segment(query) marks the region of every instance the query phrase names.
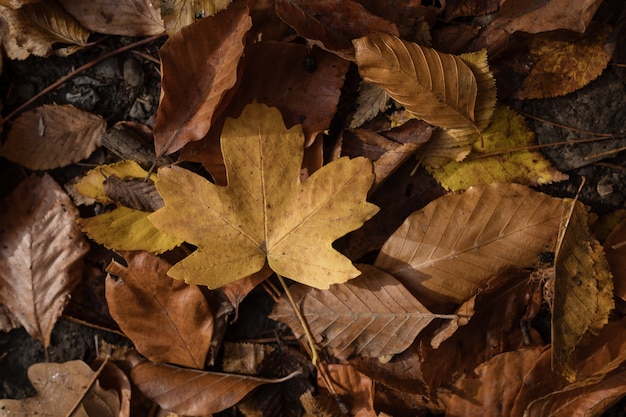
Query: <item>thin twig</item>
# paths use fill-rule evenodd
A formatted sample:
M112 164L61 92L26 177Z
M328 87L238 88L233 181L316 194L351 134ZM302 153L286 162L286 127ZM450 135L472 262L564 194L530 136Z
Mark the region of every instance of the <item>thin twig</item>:
M22 111L34 102L46 94L54 90L73 77L82 72L107 59L111 57L137 47L147 43L149 43L166 35L166 32L158 35L154 35L136 42L117 49L103 55L71 72L58 80L41 91L11 112L0 121L0 126L4 124Z
M96 371L85 388L81 396L77 400L73 407L69 410L65 417L70 417L74 412L78 408L97 379L108 362L108 358L105 358L100 366Z

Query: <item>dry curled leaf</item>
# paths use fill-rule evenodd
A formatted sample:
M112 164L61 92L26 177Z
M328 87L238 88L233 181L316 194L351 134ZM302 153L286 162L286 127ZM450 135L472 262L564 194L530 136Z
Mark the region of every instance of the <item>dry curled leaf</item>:
M204 364L213 333L213 319L208 304L199 288L176 281L167 276L167 270L171 267L167 262L146 252L126 252L125 256L128 268L113 260L107 268L107 272L119 278L115 279L109 275L106 280L106 299L112 316L124 332L133 342L141 354L156 362L162 362L202 369Z
M378 84L396 101L417 117L433 125L444 128L470 128L477 129L474 116L478 89L475 75L465 62L457 56L441 53L431 48L424 47L383 33L377 33L353 40L356 51L356 60L359 72L365 81Z
M164 25L160 14L159 3L149 0L100 0L95 2L78 0L59 0L65 9L70 13L85 27L92 31L106 34L126 36L148 36L164 32Z
M0 219L0 269L0 302L6 305L31 335L41 341L47 349L50 342L50 336L55 323L69 299L69 294L81 279L82 265L82 258L89 248L75 222L78 212L68 197L58 184L47 173L40 178L33 174L24 181L1 202L2 212Z
M10 160L18 163L32 170L45 170L63 167L87 158L101 143L101 138L106 129L106 121L100 116L83 111L71 105L45 105L21 114L11 126L6 142L0 148L0 155Z
M569 205L575 204L570 218L565 214L561 227L561 243L555 259L555 271L552 325L553 368L570 380L575 379L576 367L573 361L575 352L588 336L597 334L608 321L609 314L614 307L612 276L601 245L592 235L588 226L588 214L582 203L569 201Z
M215 116L215 112L226 92L235 85L239 60L243 53L245 35L252 25L247 6L241 3L237 3L214 16L208 17L188 26L169 38L165 45L159 51L162 63L162 91L154 128L155 147L157 156L168 155L182 148L187 142L201 140L207 133Z
M165 207L148 216L156 227L197 246L196 251L169 270L168 275L186 282L216 288L258 272L267 263L277 273L314 287L325 288L334 283L343 282L358 275L358 271L348 259L331 247L333 241L358 227L377 212L377 207L366 202L365 198L373 179L371 162L364 158L341 158L325 166L301 183L300 178L304 139L299 125L286 129L278 110L261 104L250 104L238 119L226 119L221 140L228 177L228 187L218 186L198 175L178 167L160 169L157 189L165 201Z
M236 404L252 390L262 385L270 383L278 383L288 380L296 374L279 379L272 379L232 374L210 372L150 362L133 352L129 352L126 357L131 367L131 378L142 393L155 402L163 409L181 414L194 416L220 412Z
M520 185L496 184L471 187L465 193L448 195L440 198L408 217L400 228L384 244L375 262L375 266L393 275L428 307L436 303L446 303L461 304L487 285L488 279L504 269L515 267L524 268L536 264L540 253L554 248L560 221L562 201Z
M49 0L31 4L26 4L16 10L0 5L0 18L6 22L8 27L8 34L3 36L2 43L10 59L25 59L31 54L44 57L55 53L62 56L68 55L80 49L88 43L89 32L84 28L67 12L56 2L56 1ZM54 50L54 44L66 44L71 45Z
M18 415L29 416L36 415L40 416L61 417L70 415L74 417L87 417L91 416L108 417L129 417L120 414L122 406L121 399L123 394L112 390L106 390L101 387L96 374L88 365L81 361L77 360L63 363L38 363L31 366L28 370L28 377L37 391L36 396L20 400L12 400L6 399L0 400L0 416L6 417ZM128 410L128 398L124 398L124 408Z
M418 301L392 276L371 266L363 264L358 267L362 270L362 275L346 283L334 285L327 290L320 290L302 285L291 286L290 290L313 334L320 345L326 347L338 358L344 359L353 354L362 356L377 357L396 354L405 350L415 338L437 315L432 314ZM304 337L304 331L288 299L284 295L275 306L270 318L284 322L289 326L297 337Z

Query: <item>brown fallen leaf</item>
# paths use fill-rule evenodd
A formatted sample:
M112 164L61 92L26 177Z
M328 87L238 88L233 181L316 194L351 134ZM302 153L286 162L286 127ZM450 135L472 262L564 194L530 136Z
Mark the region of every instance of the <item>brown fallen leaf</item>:
M271 268L266 264L261 270L245 278L229 283L222 287L222 290L234 308L235 310L235 321L238 316L238 311L239 305L247 295L251 291L258 285L267 279L272 273Z
M592 236L588 224L588 214L582 203L570 201L568 207L575 204L570 218L565 214L561 227L560 245L555 257L555 271L552 325L553 369L563 375L569 380L574 380L577 367L573 361L575 352L589 336L597 334L608 321L609 314L614 307L612 277L600 243Z
M349 399L343 403L350 404L349 415L356 417L376 417L377 413L374 410L374 384L372 380L349 365L339 364L330 364L326 367L336 395ZM318 385L327 391L324 379L318 373Z
M373 175L370 161L364 158L342 158L324 166L301 184L300 175L304 139L299 125L286 130L279 110L255 103L246 107L240 118L227 120L222 133L221 143L228 174L229 185L225 187L214 185L199 175L178 167L160 168L157 189L165 201L165 206L148 217L156 227L197 246L196 251L169 270L168 275L186 282L216 288L258 272L267 263L277 273L318 288L326 288L333 283L343 282L358 275L358 271L348 259L332 248L332 241L359 227L377 212L377 208L365 200Z
M261 385L286 381L300 372L296 372L284 378L274 379L204 371L151 362L131 351L127 355L127 360L131 367L131 378L142 393L155 402L163 409L180 414L189 415L203 415L220 412L236 404L250 392Z
M24 4L16 10L0 5L0 17L7 25L8 32L1 40L8 57L12 59L25 59L31 54L44 57L54 54L62 56L66 56L86 46L90 32L83 27L66 11L55 1L50 0L31 4ZM59 43L70 45L54 49L54 45Z
M487 285L490 277L505 269L530 267L537 263L539 254L554 247L561 217L562 201L517 184L492 184L472 187L463 193L444 196L432 202L423 209L412 214L383 246L374 265L394 276L429 308L437 304L461 304Z
M7 306L25 328L31 336L41 341L47 349L50 343L50 334L55 323L69 299L69 294L81 279L82 258L90 249L75 221L78 212L61 187L46 173L40 178L33 173L11 193L2 200L3 211L0 217L0 261L0 302Z
M247 6L242 3L236 3L214 16L208 17L184 28L179 32L171 36L159 52L162 64L162 91L154 128L155 149L157 156L168 155L182 148L187 142L201 140L210 129L212 121L216 118L215 112L226 92L235 85L237 77L237 66L244 49L244 36L252 25Z
M106 280L106 297L111 315L141 353L152 361L170 363L195 368L202 369L211 342L213 330L213 318L203 294L198 287L185 284L167 277L167 270L171 267L167 262L146 252L128 252L124 254L128 264L128 268L112 260L106 271L118 277L117 281L109 275Z
M345 359L351 355L374 357L397 354L408 348L415 338L434 318L443 317L431 313L421 304L392 276L366 264L358 265L363 274L347 283L334 285L327 290L320 290L303 285L291 285L290 291L317 341L322 346L327 348L336 358ZM288 299L284 295L275 306L269 317L286 323L298 338L304 337L304 331Z
M95 416L104 417L128 417L121 414L121 406L120 398L122 394L112 390L106 390L101 387L97 378L98 374L82 361L77 360L63 363L38 363L31 366L28 370L28 377L37 391L36 396L20 400L0 399L0 415L4 416L23 415L31 416L36 415L56 417L66 416L81 417ZM129 399L125 398L125 410L129 405Z
M373 14L355 0L276 0L276 11L279 17L293 28L301 36L311 42L348 60L354 60L354 49L350 40L372 33L382 32L397 36L399 35L396 26L388 21Z
M380 84L392 98L417 117L435 126L446 128L477 128L474 115L478 89L475 75L463 60L453 55L441 53L435 50L402 40L394 36L381 33L377 33L353 40L356 51L356 60L360 75L365 81Z
M101 145L101 138L106 128L106 121L100 116L83 111L71 105L45 105L21 114L11 126L6 142L0 148L0 155L33 170L45 170L63 167L87 158L95 149Z
M137 178L121 179L114 174L106 178L103 183L103 189L108 198L115 202L127 207L138 210L149 212L155 211L162 207L164 203L157 191L153 181Z
M613 28L606 24L591 24L583 35L567 33L558 35L553 33L541 34L531 38L528 53L533 56L534 64L519 89L512 98L521 100L539 98L550 98L564 95L580 89L598 77L607 66L611 58L611 52L605 47Z
M86 2L79 0L59 0L62 6L71 14L86 28L95 32L114 35L127 36L147 36L156 35L164 31L164 24L162 20L158 3L147 0L103 0L95 2Z

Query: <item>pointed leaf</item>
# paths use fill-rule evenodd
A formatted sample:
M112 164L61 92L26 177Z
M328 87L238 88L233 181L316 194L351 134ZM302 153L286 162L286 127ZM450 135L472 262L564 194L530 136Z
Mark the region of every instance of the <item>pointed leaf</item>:
M106 128L106 122L99 116L78 109L71 105L46 105L21 114L11 126L7 140L0 149L0 155L20 164L32 170L45 170L63 167L87 158L95 149L101 145L101 138Z
M189 415L203 415L219 412L236 404L252 390L262 385L270 383L277 383L290 379L293 374L281 379L270 379L181 368L175 366L156 363L148 361L137 354L130 352L126 357L131 366L131 378L144 395L156 402L163 409L180 414Z
M106 271L120 278L116 280L109 275L106 280L106 299L112 316L121 328L144 356L156 362L165 362L193 368L203 368L213 333L213 318L203 294L198 287L186 285L167 276L167 270L171 267L168 263L146 252L127 252L125 256L128 268L112 260Z
M573 355L585 337L597 334L608 321L609 314L614 307L612 276L601 245L592 235L588 226L588 214L581 202L576 202L571 217L565 216L561 227L562 243L556 255L553 312L552 322L553 368L570 380L574 380L577 366L573 363Z
M78 213L69 198L57 183L47 174L40 178L33 174L24 181L0 203L3 209L0 221L0 302L6 305L19 320L31 336L40 340L47 349L50 342L50 336L55 323L69 299L69 294L81 279L82 258L89 248L74 220Z
M398 281L388 274L366 264L358 266L363 272L361 276L346 283L331 286L329 290L320 290L301 285L290 286L290 290L317 341L323 346L328 348L337 358L344 359L353 354L372 357L397 354L405 350L420 332L437 316L431 313L404 288ZM275 306L270 318L282 321L288 325L297 337L304 337L304 332L296 315L285 295Z
M159 51L162 63L162 93L154 129L155 147L157 156L170 154L182 148L187 142L201 140L208 131L215 116L215 112L225 93L236 83L238 62L243 52L245 35L251 26L251 20L245 3L237 3L214 16L208 17L183 29L171 37Z
M553 249L559 226L562 207L562 201L520 185L510 184L493 184L473 187L461 194L448 195L440 198L408 217L400 228L386 241L374 265L394 276L427 306L437 303L448 303L461 304L487 285L488 279L502 270L512 267L526 268L536 264L540 253Z
M356 61L363 80L381 85L392 98L417 117L435 126L446 128L470 128L477 130L475 122L475 108L478 89L475 75L465 62L457 56L441 53L433 49L402 40L394 36L381 33L377 33L353 40L356 50Z
M267 261L275 272L311 286L326 288L332 283L343 282L359 274L349 260L331 247L333 241L360 226L378 210L364 199L373 179L371 162L364 158L341 158L317 171L303 183L299 182L303 150L303 136L299 124L287 130L277 109L260 104L250 104L238 120L226 120L222 135L222 148L228 174L228 187L218 186L198 175L178 167L160 169L157 189L165 201L165 206L148 217L156 227L199 247L195 252L174 266L168 273L172 277L192 283L216 288L259 271Z

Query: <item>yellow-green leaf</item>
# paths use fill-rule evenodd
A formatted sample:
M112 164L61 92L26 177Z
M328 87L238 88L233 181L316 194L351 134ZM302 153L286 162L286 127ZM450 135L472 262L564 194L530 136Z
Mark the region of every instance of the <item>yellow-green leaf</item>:
M495 182L511 182L535 186L568 179L566 175L553 168L547 159L538 152L532 152L524 148L532 144L535 135L526 125L522 116L505 106L499 106L494 113L492 122L483 133L483 145L480 140L474 142L472 152L466 160L459 162L454 161L438 168L426 167L433 176L444 188L454 191L466 189L473 185L484 184ZM499 152L504 152L493 156L482 156Z
M332 241L359 227L377 212L377 207L365 201L373 180L372 163L363 157L353 159L341 158L323 167L301 184L300 177L304 139L300 124L286 130L279 110L255 103L246 107L239 119L227 119L221 139L229 186L217 186L198 175L179 167L161 168L156 186L166 205L151 215L150 220L160 229L197 246L196 251L169 270L168 275L186 282L216 288L257 272L267 263L275 272L307 285L324 289L335 283L344 282L360 274L350 260L332 248Z

